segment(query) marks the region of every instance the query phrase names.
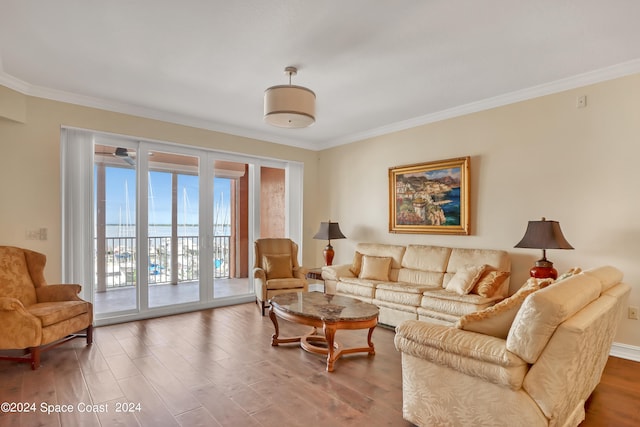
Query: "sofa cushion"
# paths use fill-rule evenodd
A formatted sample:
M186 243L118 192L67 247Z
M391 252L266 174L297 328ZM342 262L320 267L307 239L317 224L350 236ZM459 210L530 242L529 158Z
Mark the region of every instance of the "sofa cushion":
M517 354L528 363L535 363L558 325L600 296L601 284L596 278L584 274L580 274L555 283L530 295L525 301L517 314L507 337L507 349Z
M89 312L89 303L85 301L63 301L61 302L55 302L37 303L30 306L26 309L29 313L40 319L43 328L74 317Z
M351 266L348 270L356 277L358 277L360 273L362 264L362 256L363 256L360 252L356 251L355 250L354 258Z
M267 280L285 278L293 278L292 269L291 256L287 254L282 255L264 255L262 264L265 271Z
M446 287L446 291L454 292L460 295L468 294L487 268L487 265L465 265L459 269L448 283Z
M456 323L460 316L456 315L449 314L437 311L426 309L422 307L418 307L417 310L419 320L443 325L452 326Z
M601 293L605 293L608 289L621 282L623 278L623 273L615 267L609 266L604 266L584 271L584 274L588 275L597 279L601 284Z
M573 267L564 273L558 276L556 280L556 281L560 281L568 278L578 274L582 272L582 269L578 267Z
M444 273L432 271L418 270L402 267L398 273L398 282L402 282L432 287L435 286L442 288Z
M416 307L420 306L423 293L426 290L435 288L432 286L418 285L401 282L397 282L395 283L381 283L377 285L375 293L375 299L377 300L384 301Z
M486 264L495 269L501 271L510 271L511 263L510 258L507 252L502 250L482 249L453 248L451 254L443 282L443 286L446 286L457 270L466 265L479 265ZM498 292L503 298L508 295L509 280L506 278Z
M377 290L388 290L398 292L418 294L422 296L425 291L432 290L442 290L436 285L419 285L411 283L401 282L387 282L385 283L381 283L377 285Z
M362 265L360 273L358 277L364 279L383 281L389 281L389 273L391 268L392 258L390 257L383 257L363 255L362 260Z
M505 271L510 271L510 259L507 252L502 250L482 249L453 248L451 251L451 255L447 267L447 272L455 272L460 268L466 265L476 265L487 264L498 270Z
M447 265L452 248L424 245L408 245L404 256L402 260L402 267L416 270L429 271L443 273L446 271Z
M437 311L457 316L460 316L480 310L492 305L497 301L501 299L498 295L490 298L484 297L474 294L459 295L455 293L447 291L443 288L424 291L421 303L421 307L433 311Z
M305 286L305 279L296 278L290 277L292 278L284 278L268 279L266 282L266 290L292 289L301 288Z
M505 280L510 276L510 272L494 270L485 271L485 272L474 286L471 292L472 293L480 295L480 296L489 297L493 296L500 287Z
M538 280L532 277L516 293L500 302L483 310L465 315L460 318L456 324L457 328L493 336L499 338L506 339L514 319L518 311L521 307L526 297L540 289L552 283L552 279Z
M358 296L373 299L374 297L376 286L383 282L356 278L351 278L343 277L336 285L336 291L341 294Z
M367 243L359 243L356 247L356 251L364 255L384 257L392 257L392 262L391 269L401 269L401 264L406 248L405 246L385 244Z

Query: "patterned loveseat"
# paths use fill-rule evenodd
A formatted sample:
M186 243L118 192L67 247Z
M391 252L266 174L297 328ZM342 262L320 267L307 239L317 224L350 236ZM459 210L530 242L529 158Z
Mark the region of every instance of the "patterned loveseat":
M446 325L453 325L463 315L487 308L508 296L509 288L510 259L506 251L486 249L469 249L424 245L410 245L406 246L370 243L358 243L353 264L347 264L323 267L322 275L327 293L353 297L377 305L380 310L379 322L393 327L405 320L423 320Z

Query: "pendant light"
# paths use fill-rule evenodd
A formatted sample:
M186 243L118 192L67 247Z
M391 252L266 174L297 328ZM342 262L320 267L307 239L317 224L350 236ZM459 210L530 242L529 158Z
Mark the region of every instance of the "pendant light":
M291 84L291 77L297 75L297 68L289 66L285 68L285 72L289 77L289 85L284 85L272 86L265 90L264 97L264 118L265 122L274 126L285 128L303 128L312 125L315 121L315 103L316 97L314 92L307 88Z

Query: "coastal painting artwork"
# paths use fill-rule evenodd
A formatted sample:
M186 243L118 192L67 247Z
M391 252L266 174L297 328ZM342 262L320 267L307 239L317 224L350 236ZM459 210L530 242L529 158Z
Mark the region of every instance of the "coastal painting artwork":
M453 159L389 168L389 231L395 233L459 234L464 235L469 235L469 157L462 157Z

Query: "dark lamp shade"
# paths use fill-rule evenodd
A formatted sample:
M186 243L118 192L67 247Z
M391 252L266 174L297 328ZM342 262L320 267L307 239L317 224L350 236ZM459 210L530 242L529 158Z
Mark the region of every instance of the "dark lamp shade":
M315 239L324 240L341 239L346 238L340 230L338 222L321 222L319 230L313 237Z
M519 243L514 246L517 248L552 249L574 249L565 238L560 227L559 222L542 218L542 221L529 221L525 235Z

